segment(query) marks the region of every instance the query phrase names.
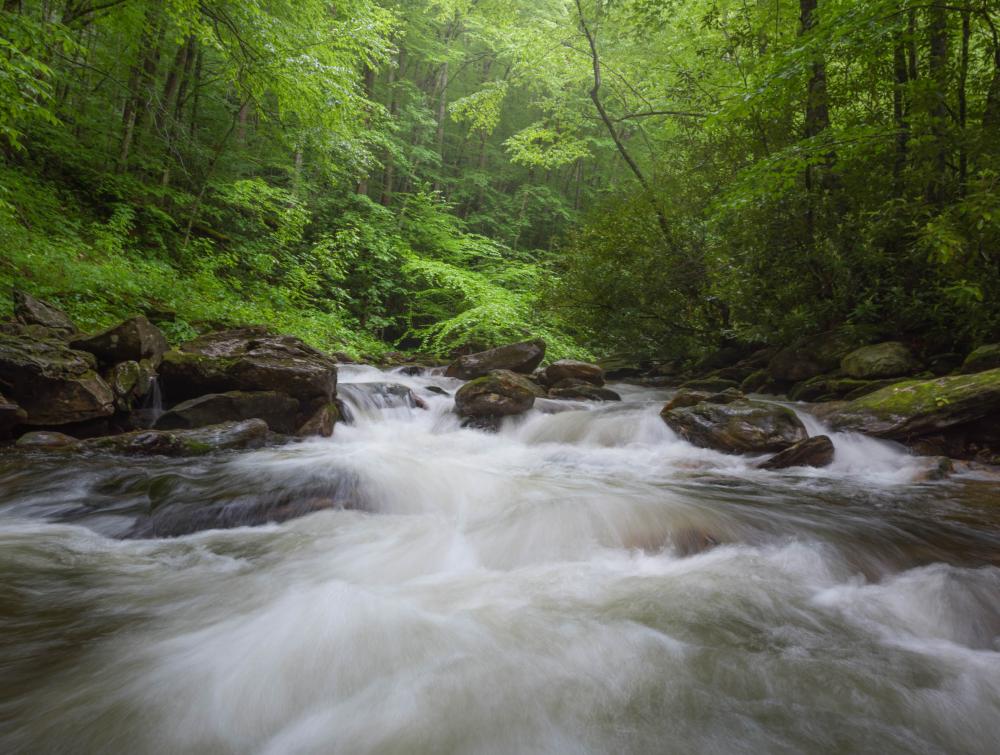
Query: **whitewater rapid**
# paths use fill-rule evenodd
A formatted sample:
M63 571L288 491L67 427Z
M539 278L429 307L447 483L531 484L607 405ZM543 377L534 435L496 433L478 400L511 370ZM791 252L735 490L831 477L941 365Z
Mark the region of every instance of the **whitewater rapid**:
M354 422L337 426L334 437L197 461L23 458L0 460L0 749L5 752L140 753L677 753L789 752L994 753L1000 736L1000 497L994 477L970 474L935 482L924 479L934 464L891 444L850 434L833 434L837 460L827 469L756 470L758 460L697 449L677 437L657 416L668 393L618 384L622 404L542 402L494 434L461 429L449 395L460 383L437 375L412 376L357 366L341 368L341 393ZM204 531L173 538L121 538L153 501L246 500L262 496L333 500L338 504L280 524ZM384 382L408 385L424 406L371 386ZM825 428L803 412L810 434Z

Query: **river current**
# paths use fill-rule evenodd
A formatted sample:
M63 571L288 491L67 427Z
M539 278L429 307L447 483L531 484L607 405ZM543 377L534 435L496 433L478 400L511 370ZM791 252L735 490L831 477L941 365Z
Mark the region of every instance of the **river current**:
M0 454L0 751L11 753L690 753L996 753L1000 739L1000 478L982 469L933 480L934 461L910 456L901 447L851 434L833 434L837 460L827 469L755 470L756 459L697 449L675 436L657 416L669 393L619 384L620 405L544 401L494 434L459 428L450 397L431 393L430 386L454 392L458 381L344 366L340 394L354 418L331 438L193 460ZM416 408L378 384L405 383L427 404ZM232 527L257 509L287 522ZM823 427L805 415L811 433Z

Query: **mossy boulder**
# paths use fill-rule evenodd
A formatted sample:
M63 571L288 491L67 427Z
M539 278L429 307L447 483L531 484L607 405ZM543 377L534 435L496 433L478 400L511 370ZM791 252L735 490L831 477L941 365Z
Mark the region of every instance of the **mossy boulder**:
M81 441L72 448L84 451L132 455L199 456L219 451L248 449L262 446L267 440L269 429L264 420L253 419L240 422L230 422L187 430L145 430Z
M536 397L534 391L524 383L523 377L507 370L496 370L485 376L469 381L455 393L455 407L458 414L463 417L489 417L494 418L521 414L531 409Z
M67 337L75 333L77 329L75 325L65 312L51 304L20 290L13 290L13 305L15 321L26 326L39 326L59 335Z
M618 393L610 389L582 380L568 378L560 381L550 388L548 396L554 399L563 399L593 401L620 401L621 397Z
M928 380L903 381L861 397L834 410L826 419L837 430L854 430L878 437L905 440L992 418L1000 419L1000 368L974 374L945 377Z
M0 388L28 414L24 424L35 426L53 426L69 424L110 416L115 411L113 391L96 372L96 361L91 354L70 349L63 341L55 339L38 340L20 335L0 334Z
M661 416L668 426L680 436L695 446L717 450L726 453L773 453L785 450L808 437L805 427L793 411L785 407L769 403L747 400L739 400L726 405L703 403L690 407L663 411Z
M207 334L164 354L160 370L165 395L173 402L212 393L222 393L232 391L279 391L301 400L320 398L333 399L336 393L337 367L333 359L292 336L280 336L261 328L245 328Z
M495 370L505 370L517 373L530 374L539 366L545 356L546 344L541 338L502 346L485 351L461 356L446 369L446 376L467 380L483 377Z
M728 404L746 398L742 392L736 389L731 388L719 393L712 393L704 391L696 391L688 389L680 389L666 405L662 411L666 412L675 409L690 407L702 403Z
M158 365L169 346L164 334L144 316L140 315L97 333L71 340L71 347L94 354L102 364L111 365L127 361L148 360L154 367Z
M972 374L994 369L1000 368L1000 344L991 344L982 346L971 352L961 365L961 372L965 374Z
M913 374L919 366L910 349L899 341L890 341L862 347L851 352L842 358L840 367L847 377L866 380L898 377Z
M582 361L563 359L552 363L546 367L542 374L541 379L546 386L553 386L566 379L578 380L600 386L605 385L605 372L600 366Z
M713 394L720 393L729 389L740 389L740 383L736 381L717 377L708 377L704 378L690 380L681 384L680 388L690 390L708 392Z

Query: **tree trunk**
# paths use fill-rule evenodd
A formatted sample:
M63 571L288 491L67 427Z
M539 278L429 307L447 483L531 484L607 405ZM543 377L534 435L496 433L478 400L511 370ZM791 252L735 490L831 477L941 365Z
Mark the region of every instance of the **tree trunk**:
M968 175L968 155L966 130L968 109L967 98L967 87L969 64L969 47L971 31L971 22L970 13L967 9L962 11L962 29L960 73L958 93L959 103L959 127L960 131L959 180L959 189L961 196L965 197Z
M893 175L894 195L898 198L903 196L905 189L903 176L907 165L910 133L909 118L909 108L906 89L908 84L909 72L905 42L901 36L897 41L894 50L894 92L893 99L895 128L896 126L895 155L893 167Z
M138 140L138 131L148 110L149 102L158 67L163 29L156 4L149 6L145 19L143 32L140 39L139 60L130 73L130 97L123 114L123 128L116 172L123 173L127 170L130 153Z
M948 156L947 127L948 111L946 99L948 80L948 24L947 9L940 5L931 5L929 12L928 40L929 44L929 74L935 85L933 93L934 100L930 108L931 131L935 143L932 176L927 192L928 199L934 204L941 205L945 202L947 190L947 160Z
M396 85L397 69L401 78L403 74L405 63L405 48L400 45L397 60L397 68L390 68L388 76L389 98L389 115L391 121L395 121L399 112L399 95ZM387 207L391 205L394 190L395 174L395 162L391 152L386 152L385 165L383 179L383 184L380 196L380 204Z
M366 64L363 73L363 87L366 99L372 100L374 96L375 76L375 70ZM367 195L369 188L369 176L367 170L356 186L356 193L359 195ZM366 117L365 122L366 128L370 123L370 119Z
M575 0L580 27L587 40L591 57L593 77L593 85L590 90L590 97L618 152L652 203L661 230L665 239L669 239L671 235L668 221L662 209L653 197L650 185L641 169L628 151L613 121L607 111L600 96L600 91L602 84L602 69L595 36L588 25L582 7L581 0Z

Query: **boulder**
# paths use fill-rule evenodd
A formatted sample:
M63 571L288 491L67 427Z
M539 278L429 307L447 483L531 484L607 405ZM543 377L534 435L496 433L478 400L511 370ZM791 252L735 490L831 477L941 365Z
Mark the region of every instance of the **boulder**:
M600 386L605 385L605 372L599 365L574 360L564 359L554 362L546 367L542 374L542 382L548 386L553 386L563 380L568 379L578 380Z
M13 294L14 306L14 316L18 323L29 326L41 326L62 335L68 336L77 332L77 328L72 321L61 309L19 290L15 290Z
M797 383L830 372L838 367L842 358L852 350L852 344L846 335L836 333L826 333L792 346L779 350L770 360L767 368L773 380L783 383Z
M694 379L681 384L680 388L697 391L702 391L712 393L720 393L729 389L734 389L739 390L740 386L739 382L723 378L713 377L708 378Z
M288 395L274 391L259 391L251 392L234 391L223 393L206 395L180 403L160 416L154 424L154 428L159 430L188 429L252 419L263 419L270 429L285 434L295 433L301 424L298 420L299 402Z
M848 377L860 379L875 379L899 377L911 374L919 367L908 347L899 342L891 341L862 347L847 354L841 361L841 369Z
M785 407L757 401L741 400L726 405L702 403L695 406L664 411L660 414L668 426L684 439L698 447L709 448L727 453L772 453L782 451L807 438L805 428L794 412Z
M333 359L294 337L276 335L262 328L244 328L207 334L165 353L160 368L160 375L165 395L172 400L194 398L205 394L233 391L280 391L301 400L320 398L332 400L336 394L337 367Z
M117 364L105 373L104 378L114 393L116 409L124 412L131 411L139 400L148 394L155 376L155 371L148 359L140 362L128 361Z
M260 419L252 419L241 422L231 422L186 430L146 430L86 440L74 446L78 450L135 455L198 456L219 451L248 449L260 447L266 442L269 430L266 422Z
M772 381L771 375L767 369L760 369L750 374L740 385L739 390L745 394L754 393L766 392Z
M22 435L16 442L15 446L22 449L45 450L60 450L75 447L79 442L76 438L62 433L51 431L33 431Z
M834 445L829 437L825 435L818 435L799 442L758 465L758 469L775 470L805 466L818 468L827 466L832 463L835 453Z
M487 375L470 381L461 387L455 394L455 407L458 414L463 417L472 418L482 417L495 418L520 414L532 409L536 397L534 392L525 384L522 376L507 370L495 370Z
M314 436L331 437L334 431L334 427L340 416L339 408L336 403L324 402L313 410L304 423L302 423L295 433L297 437L309 437Z
M861 397L841 406L836 407L825 417L832 427L839 430L852 430L879 437L905 441L983 420L1000 420L1000 368L984 372L925 380L903 381Z
M95 371L96 363L91 354L70 349L64 342L55 339L37 340L22 336L0 334L0 389L13 398L27 414L26 424L36 426L64 425L108 416L114 413L114 395L111 389Z
M621 401L620 395L614 391L607 388L598 386L586 381L568 378L560 381L550 388L548 396L555 399L565 399L595 401Z
M7 399L0 393L0 439L7 437L11 429L27 420L27 413L16 403Z
M71 347L94 354L101 363L109 365L127 361L149 360L154 367L158 366L169 346L163 333L144 316L140 315L95 334L77 338L71 341Z
M727 404L738 400L745 399L745 395L738 390L730 388L720 393L711 393L703 391L695 391L688 389L682 389L668 402L663 411L670 411L674 409L689 407L705 402L719 404Z
M952 352L948 352L935 355L927 359L926 364L927 369L935 376L943 376L951 373L962 367L964 360L962 355ZM1000 366L1000 360L998 360L994 367Z
M965 374L971 374L985 371L1000 368L1000 344L983 345L970 353L961 366L961 372Z
M505 370L517 373L531 374L538 366L544 357L546 346L545 342L539 339L527 341L499 347L478 353L461 356L446 369L445 376L466 380L470 380L485 376L495 370Z

